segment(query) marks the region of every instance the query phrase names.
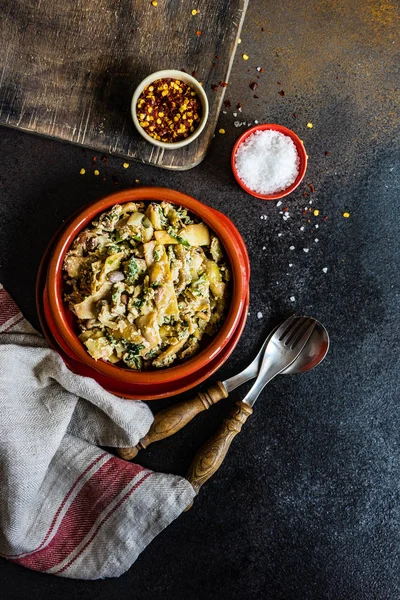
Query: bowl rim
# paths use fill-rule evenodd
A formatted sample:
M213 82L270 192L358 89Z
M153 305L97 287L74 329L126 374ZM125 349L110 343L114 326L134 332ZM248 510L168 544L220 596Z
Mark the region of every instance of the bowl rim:
M249 284L250 270L246 248L240 234L228 217L220 218L221 213L186 194L164 187L144 187L124 190L107 196L83 208L67 225L57 240L49 258L47 275L49 302L58 331L68 345L81 360L98 371L121 381L149 385L179 379L201 368L215 357L231 339L240 320ZM114 204L136 201L153 201L160 202L164 200L184 206L193 212L215 232L223 245L231 265L233 282L232 299L226 318L219 332L199 354L181 364L154 371L132 371L100 360L96 361L90 356L72 329L66 317L69 311L62 298L62 267L65 254L80 231L85 227L99 214Z
M231 167L235 178L238 184L249 194L260 199L267 200L277 200L286 196L293 192L300 184L303 179L306 172L308 157L303 142L293 131L286 127L281 125L268 123L262 123L254 126L243 132L237 140L233 148L231 156ZM236 154L239 147L248 137L257 131L263 131L265 130L275 130L291 138L295 145L300 159L299 172L294 182L287 189L271 194L261 194L246 186L239 176L236 167Z
M131 104L131 116L136 129L145 140L158 147L170 150L178 149L186 146L194 141L202 132L207 122L209 113L209 105L207 96L203 88L197 80L192 76L182 71L175 69L163 69L150 74L139 83L133 94ZM191 85L199 95L202 105L203 114L199 125L192 134L187 138L178 142L173 142L169 143L156 140L151 137L140 125L136 115L136 105L141 93L146 86L153 82L164 78L178 78Z

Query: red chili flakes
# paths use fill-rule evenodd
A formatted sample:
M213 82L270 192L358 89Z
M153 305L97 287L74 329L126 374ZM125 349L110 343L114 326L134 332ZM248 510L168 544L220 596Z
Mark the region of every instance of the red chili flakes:
M279 95L283 97L285 94L286 93L282 90L281 89L278 93Z
M261 32L264 32L264 27L261 27Z
M277 85L281 85L281 82L279 81L277 81Z
M101 158L101 159L103 162L103 163L107 164L108 160L108 156L107 155L103 155Z
M249 85L250 89L253 91L258 88L258 84L255 82L251 82Z
M231 102L228 98L227 100L223 100L225 101L223 102L225 107L228 108L232 107L231 106Z
M227 85L227 82L221 81L220 80L219 85L224 88L227 87L228 83Z
M328 220L328 216L324 216L322 219L322 221L327 221Z
M178 79L164 78L155 81L144 88L137 102L136 111L140 126L145 130L147 134L158 141L170 143L179 141L186 138L194 132L201 120L202 108L198 95L189 85Z
M254 93L253 98L258 99L259 97L259 96L255 94Z
M325 155L326 157L330 155L330 152L329 151L325 151Z
M218 84L213 84L212 83L211 88L213 91L218 91L218 86L219 88Z
M219 57L221 56L217 55L214 57L218 60L221 58Z
M199 30L197 30L196 33L197 36L200 36L202 32Z
M213 68L216 68L216 63L213 63Z
M195 71L192 71L192 75L193 77L197 77L198 75L199 74Z
M242 103L240 102L238 103L237 104L237 108L240 112L242 109Z
M92 158L92 165L94 165L96 163L97 159L97 157L95 156L93 157Z
M307 197L307 193L305 191L303 194L304 197Z
M296 113L292 113L292 116L295 118L297 118L297 114Z
M115 185L118 185L119 181L117 177L114 175L112 175L112 180Z
M312 193L316 192L315 191L315 189L313 185L314 184L309 184L309 187Z

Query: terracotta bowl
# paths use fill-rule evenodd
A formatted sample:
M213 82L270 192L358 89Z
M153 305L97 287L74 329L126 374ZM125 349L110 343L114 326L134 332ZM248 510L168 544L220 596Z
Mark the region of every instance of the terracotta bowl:
M187 195L174 190L158 187L144 187L125 190L106 197L84 208L66 224L57 238L49 257L46 284L48 299L48 310L52 318L52 326L77 360L110 379L127 384L139 385L142 390L162 384L170 385L185 378L190 378L198 371L203 370L214 361L232 339L238 327L243 321L243 316L248 298L248 290L250 271L247 253L244 243L238 231L226 216ZM221 241L230 264L232 273L231 300L226 318L220 330L204 349L192 358L175 366L152 371L133 371L101 360L95 361L88 353L78 337L79 332L76 319L63 300L64 282L62 268L65 255L76 237L95 217L115 204L121 204L133 201L166 201L183 206L189 210L210 227Z

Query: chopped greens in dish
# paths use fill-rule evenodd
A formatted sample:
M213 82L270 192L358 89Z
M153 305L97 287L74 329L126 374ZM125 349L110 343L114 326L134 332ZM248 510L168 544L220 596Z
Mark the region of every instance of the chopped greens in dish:
M182 207L165 202L149 204L131 202L121 205L116 205L102 214L78 235L65 257L63 265L67 287L64 299L77 318L81 332L79 337L92 357L138 370L167 367L177 360L187 359L198 352L203 335L214 336L223 322L228 302L230 271L220 242L204 223L200 222Z

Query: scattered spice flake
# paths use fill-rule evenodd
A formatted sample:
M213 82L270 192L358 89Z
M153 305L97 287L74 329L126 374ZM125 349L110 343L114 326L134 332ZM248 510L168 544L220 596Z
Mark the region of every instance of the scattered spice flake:
M285 94L286 93L282 90L281 89L278 93L279 95L283 97Z
M328 269L329 268L325 267L321 269L323 270L322 271L326 274L328 270Z
M193 9L191 12L191 13L194 17L197 13L198 14L199 11L197 9Z
M100 172L96 169L95 171L94 169L94 174L95 176L99 176L100 174Z
M199 30L197 30L196 33L197 36L200 36L202 32Z
M260 97L258 95L254 94L253 97L254 99L258 99Z
M314 184L309 184L309 187L312 193L316 192L315 191L315 189L313 185Z
M325 151L325 155L326 157L330 155L330 152L329 151Z
M348 218L350 217L350 213L348 212L344 212L343 215L344 218Z
M141 181L139 179L135 179L135 183L139 183Z
M213 91L217 91L219 86L217 84L213 84L212 83L211 88Z
M196 71L192 71L192 76L197 78L198 73Z
M264 72L264 69L261 67L256 67L256 70L259 72Z
M95 156L93 157L92 158L92 165L94 165L96 163L97 159L97 157Z
M243 60L247 61L249 58L250 57L246 54L243 54L242 56Z
M264 27L261 27L261 32L264 32Z
M313 124L310 122L307 123L307 128L311 128L309 129L313 128Z
M318 216L320 211L317 209L315 209L313 213L315 215L313 216Z
M322 221L327 221L328 220L328 216L324 216L322 219Z
M112 180L115 185L118 185L119 181L117 177L114 175L112 175Z
M250 89L253 91L258 88L258 84L255 82L251 82L249 85Z
M125 162L124 162L122 166L124 166L122 167L126 169L129 168L129 163Z
M291 302L295 302L296 298L293 296L291 296L290 299Z
M241 38L239 38L237 43L240 44L241 44Z
M220 55L216 55L215 57L218 61L220 59Z
M277 85L281 85L281 81L280 83L278 80Z
M292 113L292 116L295 118L297 118L297 114L296 113Z
M80 175L84 175L86 172L87 171L83 168L81 168L80 173Z
M102 162L106 164L108 163L108 157L107 155L103 155L101 158Z
M227 85L227 82L221 81L220 80L219 85L224 88L227 87L228 83Z
M242 104L240 101L237 105L237 110L240 112L242 112Z
M224 100L224 105L226 108L230 108L231 106L231 102L228 98L227 100Z
M158 2L156 0L152 0L151 5L152 3L152 6L156 7L158 6Z
M226 129L220 128L219 131L220 134L225 134L226 133L225 130Z

